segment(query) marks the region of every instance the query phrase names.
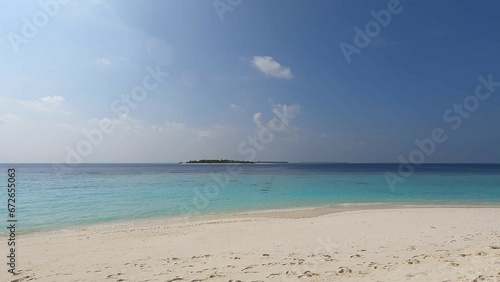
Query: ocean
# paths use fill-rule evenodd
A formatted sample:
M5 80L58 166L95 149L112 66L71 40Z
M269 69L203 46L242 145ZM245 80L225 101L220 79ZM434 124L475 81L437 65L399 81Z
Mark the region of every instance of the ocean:
M8 220L7 199L8 168L16 168L15 218L18 232L30 232L76 228L91 225L159 218L184 218L192 216L308 208L313 207L340 207L370 204L385 205L400 204L500 205L500 164L421 164L414 173L392 187L386 181L385 172L398 172L398 164L329 164L295 163L291 164L245 164L235 165L173 164L82 164L62 174L56 174L52 164L0 164L1 170L0 180L4 188L0 193L3 205L0 217L3 222Z

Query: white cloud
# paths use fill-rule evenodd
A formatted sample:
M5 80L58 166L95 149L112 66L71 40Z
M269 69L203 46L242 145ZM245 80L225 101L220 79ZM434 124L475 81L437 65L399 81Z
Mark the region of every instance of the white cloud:
M98 58L95 62L96 65L103 68L113 68L126 67L132 64L132 62L128 59L124 57L120 56L121 57L114 57Z
M267 75L272 76L276 78L291 79L293 76L291 71L289 67L285 67L276 61L272 57L266 56L253 56L252 62L258 69Z
M274 102L270 101L272 104L272 113L274 114L274 118L276 118L280 121L284 123L287 127L283 132L288 132L297 131L299 128L291 126L291 121L299 115L301 110L298 104L291 105L281 104L275 104ZM263 122L262 114L259 112L254 114L253 120L257 127L258 128L271 127L271 121L267 122Z
M40 99L43 103L44 103L48 105L54 106L58 106L65 102L65 99L61 96L47 96Z
M237 142L243 137L233 136L234 132L220 124L198 127L176 122L168 122L158 125L147 124L125 115L113 118L107 118L93 119L83 124L77 125L57 122L53 123L39 118L21 118L12 114L0 115L0 133L2 137L0 141L0 155L5 162L65 162L68 155L69 150L78 150L78 144L91 140L92 147L90 153L82 156L82 162L158 162L181 161L192 159L209 158L235 158ZM99 130L100 125L105 123L114 127L110 133ZM227 150L233 146L234 150ZM20 155L19 152L27 152Z
M47 96L36 100L25 100L19 101L24 107L30 111L35 113L52 114L56 113L63 114L70 114L69 112L64 110L63 107L65 100L62 96Z
M247 139L251 131L232 128L217 124L209 126L194 126L177 122L169 122L153 125L142 122L126 115L110 118L93 119L81 124L70 123L66 121L47 119L31 116L22 117L12 114L0 115L0 132L3 136L0 140L0 154L6 162L65 162L68 155L68 149L77 150L79 144L92 140L92 149L90 153L81 158L83 162L165 162L207 158L227 158L240 159L245 158L237 152L238 144ZM285 159L292 140L298 133L293 126L294 121L290 119L290 124L284 131L276 132L276 141L269 145L265 157L273 159ZM267 111L253 115L253 120L257 126L271 126L270 122L276 117L270 110L280 111L283 117L290 118L300 113L299 105L271 104ZM64 98L57 96L48 96L35 100L31 100L32 104L41 105L50 110L49 106L64 106ZM112 124L114 128L111 133L97 132L102 123ZM19 154L19 150L28 153ZM15 146L18 150L12 150Z
M227 133L227 128L219 124L216 124L211 127L207 129L202 130L196 129L195 130L196 133L198 138L208 138L216 140L223 138Z
M187 128L187 125L183 123L170 122L169 121L166 125L167 128L176 129L183 129Z
M61 129L75 133L80 132L80 129L71 125L70 125L66 123L61 123L56 125Z
M197 137L200 138L215 138L218 136L215 133L215 132L208 130L201 130L197 132Z
M259 113L255 113L253 117L253 120L257 127L260 128L264 127L264 125L262 121L262 115L259 111Z
M15 122L21 120L21 118L11 113L10 113L0 116L0 125L9 125L13 122Z
M16 115L11 113L7 113L9 114L6 114L2 116L0 116L1 119L6 120L16 120L21 119Z
M230 103L229 108L234 111L241 112L245 111L244 110L242 107L236 104L232 103Z
M102 59L98 59L97 62L97 63L101 65L108 66L108 67L112 65L111 60L107 58L100 58Z

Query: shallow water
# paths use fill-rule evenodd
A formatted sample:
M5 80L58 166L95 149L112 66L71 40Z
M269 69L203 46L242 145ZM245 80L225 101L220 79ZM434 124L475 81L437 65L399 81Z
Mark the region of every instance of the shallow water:
M55 172L52 164L24 164L2 165L1 181L7 185L7 167L13 167L17 170L16 212L18 232L69 228L91 224L96 224L162 217L182 217L199 215L246 212L320 206L354 206L361 203L376 204L453 204L500 205L500 165L458 164L431 164L419 166L413 175L391 189L384 176L386 171L397 172L397 164L276 164L226 165L144 164L82 164L59 175ZM6 205L0 215L5 223L8 215ZM7 189L2 189L1 196L5 202ZM231 168L239 170L230 175Z

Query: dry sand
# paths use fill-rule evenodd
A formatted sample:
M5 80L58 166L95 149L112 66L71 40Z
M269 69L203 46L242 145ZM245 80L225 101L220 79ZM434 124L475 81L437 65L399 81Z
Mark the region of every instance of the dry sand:
M100 227L53 233L38 234L20 237L18 255L19 275L13 276L6 272L5 263L0 276L1 281L358 281L500 281L500 208L417 208L361 210L302 217L270 216L261 217L257 214L240 218L213 219L183 223L167 223L159 221ZM0 245L7 248L4 236Z

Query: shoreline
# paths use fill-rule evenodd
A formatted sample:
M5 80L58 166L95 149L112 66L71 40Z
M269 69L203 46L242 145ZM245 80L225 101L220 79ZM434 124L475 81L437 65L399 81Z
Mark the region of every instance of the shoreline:
M168 216L162 216L134 219L125 219L114 221L99 223L94 223L34 230L17 230L18 234L28 237L43 235L90 230L99 230L125 228L132 226L140 226L145 227L174 224L181 224L194 223L208 221L243 219L255 219L266 218L273 219L280 218L289 219L312 218L333 214L346 212L359 211L391 210L406 209L438 209L442 208L447 209L500 209L500 205L484 204L444 204L438 203L434 204L424 203L350 203L348 204L337 204L325 206L309 206L293 208L258 210L239 212L232 212L212 214L201 214L188 217ZM8 233L0 233L0 239L7 237Z
M9 277L6 271L0 272L0 281L100 281L110 279L117 281L325 281L446 281L500 281L498 266L500 262L500 233L498 222L500 215L500 206L490 207L438 207L434 206L352 210L313 216L304 215L295 218L290 214L285 217L265 217L252 214L247 217L220 217L216 219L202 218L190 222L166 223L162 221L154 221L87 229L81 229L19 237L19 265L20 275Z

